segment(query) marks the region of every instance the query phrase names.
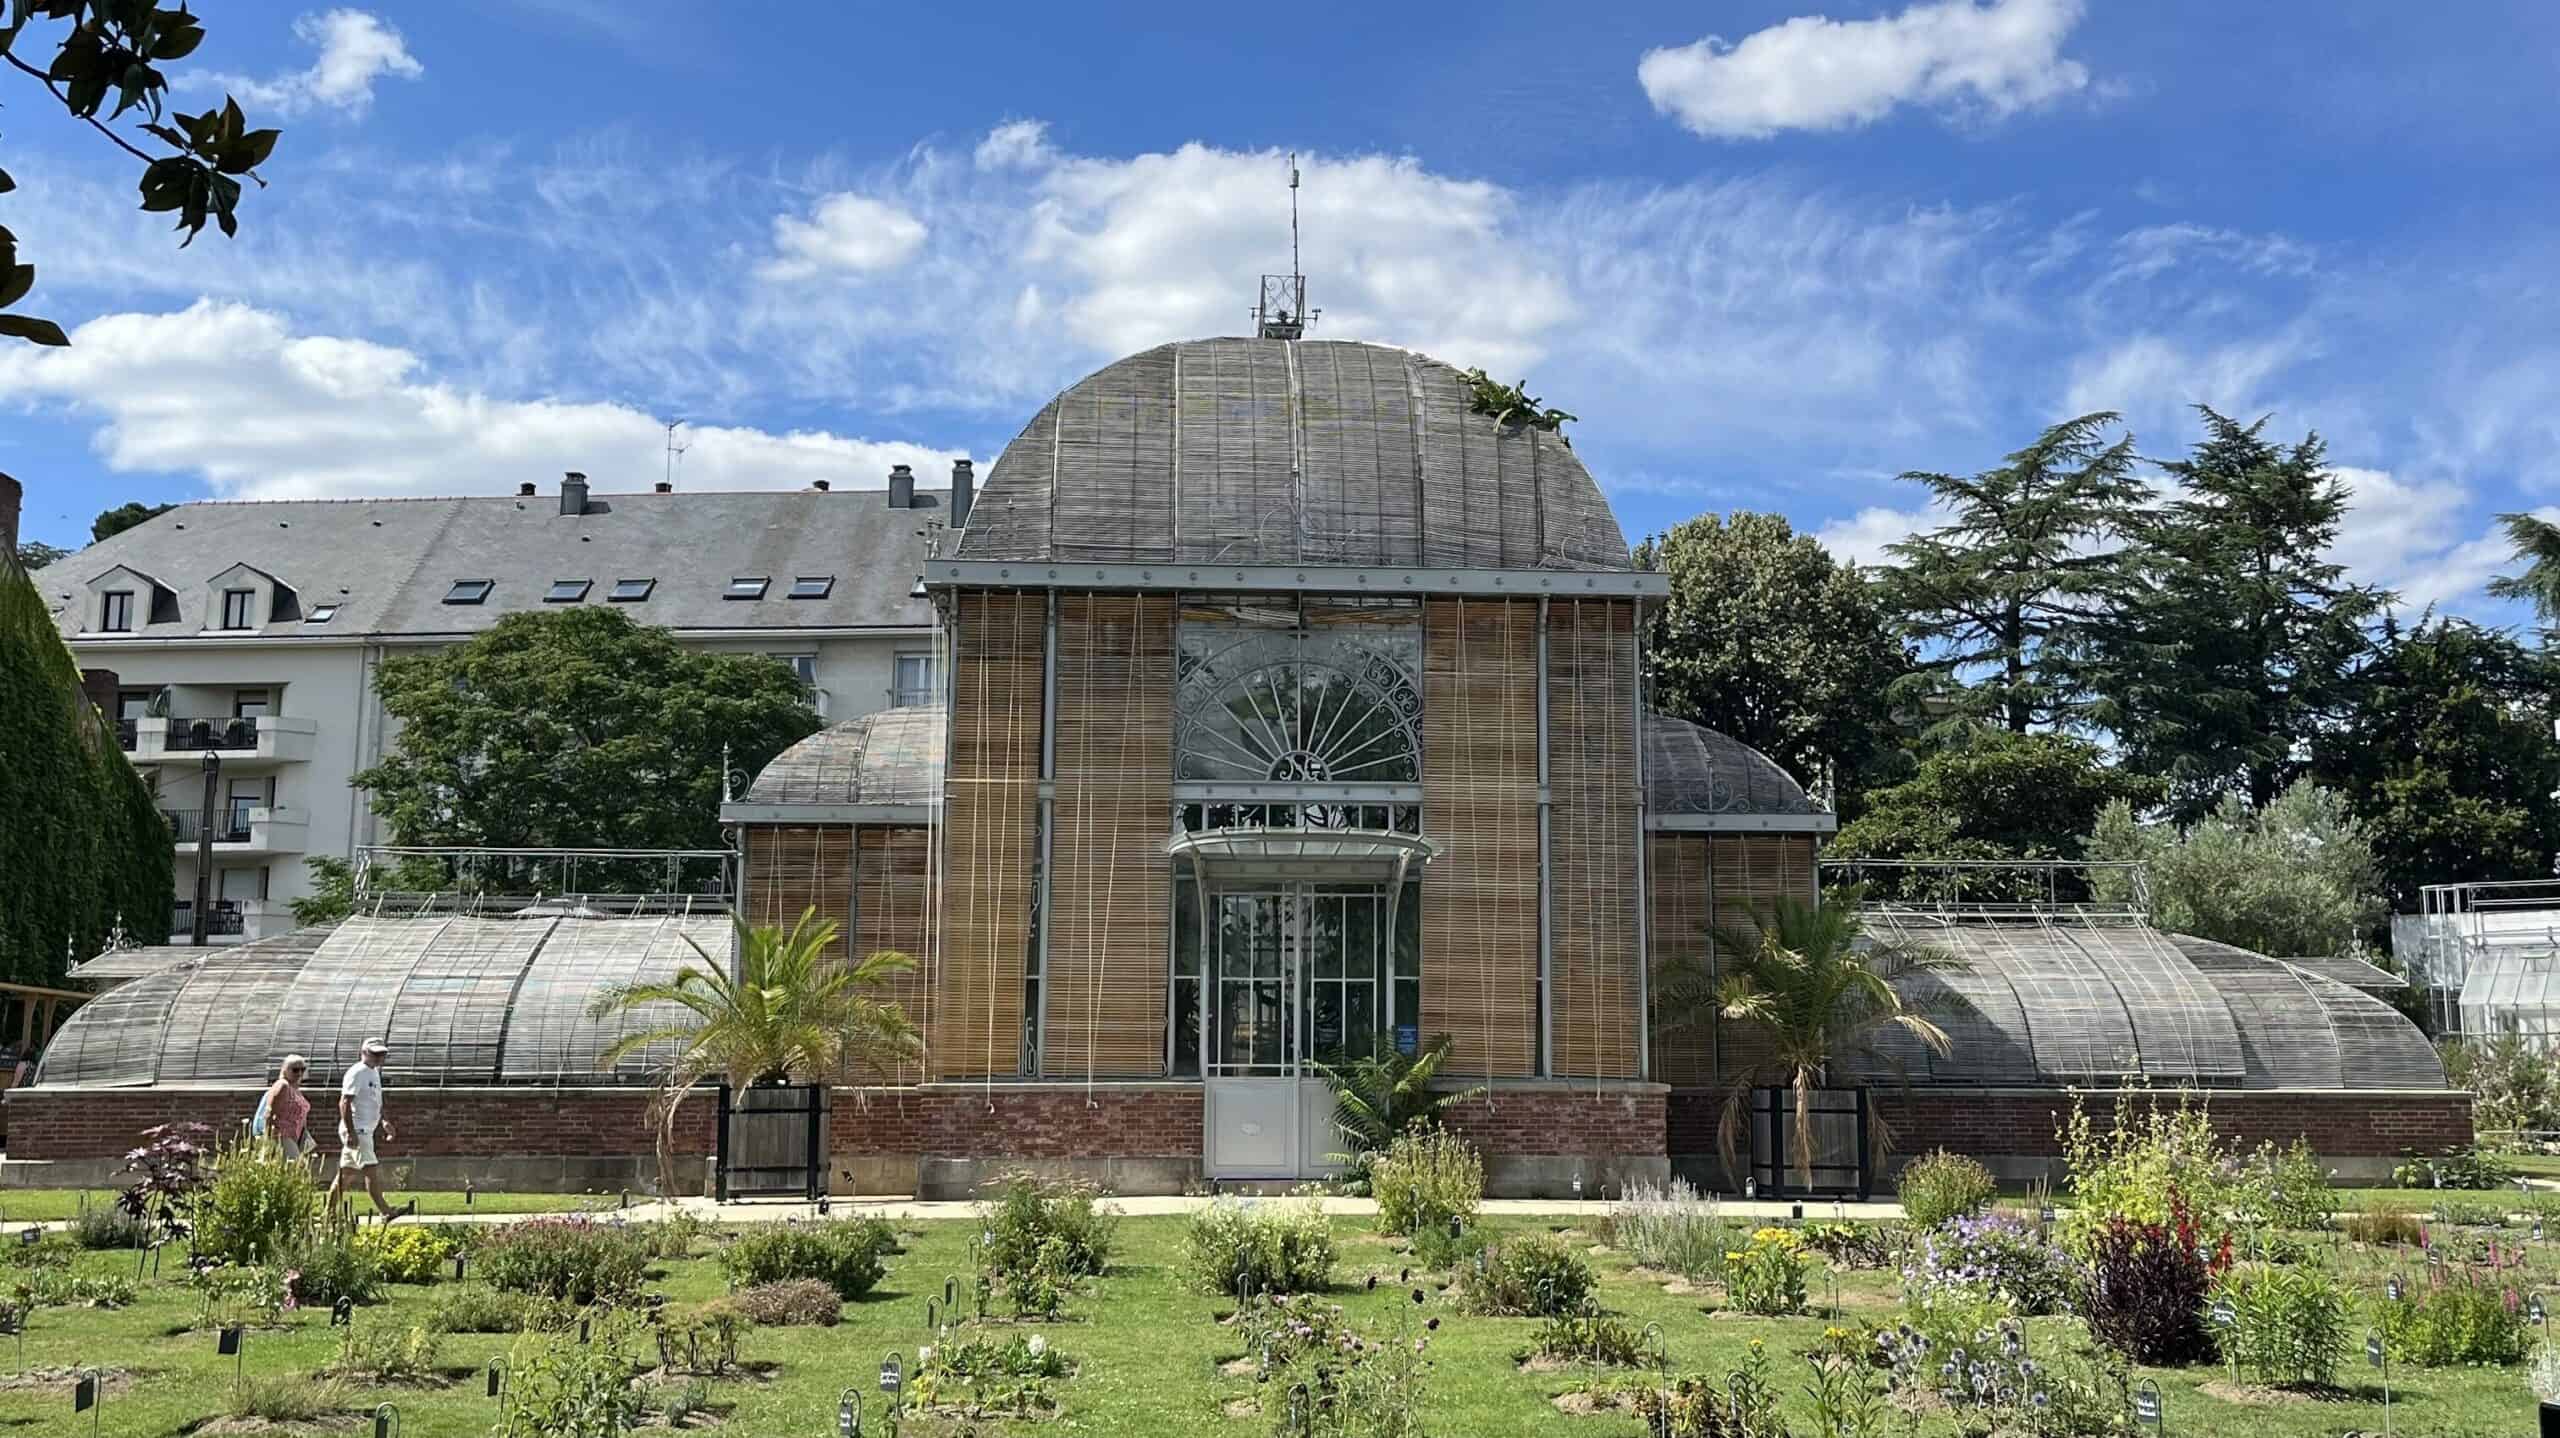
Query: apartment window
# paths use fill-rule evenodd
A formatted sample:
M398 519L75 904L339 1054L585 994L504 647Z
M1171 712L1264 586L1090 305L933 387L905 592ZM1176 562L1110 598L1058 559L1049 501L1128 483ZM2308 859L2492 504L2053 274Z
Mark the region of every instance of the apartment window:
M255 594L254 589L225 589L221 596L221 628L227 630L239 630L253 627L252 610Z
M271 713L271 691L264 689L242 689L234 692L234 718L256 718L265 717Z
M623 578L616 581L609 592L608 599L612 602L644 602L650 597L655 582L653 578Z
M131 632L134 594L130 591L107 591L102 597L101 629L106 632Z
M801 653L797 654L777 654L769 656L790 669L804 689L814 690L816 683L815 656L811 654Z
M475 605L483 603L494 587L494 581L486 579L466 579L453 582L442 602L451 605Z
M823 599L829 597L835 577L829 576L800 576L795 579L788 593L789 599Z
M338 603L324 603L315 606L306 617L304 623L312 625L321 625L330 622L341 607Z
M935 676L934 657L929 653L905 653L895 656L891 703L893 707L912 707L932 704L935 698Z
M559 579L552 582L544 596L544 603L582 603L591 587L591 582L584 579Z
M119 689L116 695L117 719L127 721L146 717L155 690L145 689Z
M754 601L763 599L769 584L769 576L738 576L731 579L723 593L723 599Z

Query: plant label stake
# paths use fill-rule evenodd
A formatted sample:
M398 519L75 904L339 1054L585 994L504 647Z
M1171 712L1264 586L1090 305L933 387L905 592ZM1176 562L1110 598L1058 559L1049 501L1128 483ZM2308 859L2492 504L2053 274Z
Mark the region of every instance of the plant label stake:
M946 1313L956 1309L960 1283L958 1275L947 1275L943 1286L942 1303Z
M1307 1387L1303 1383L1292 1386L1288 1391L1288 1426L1291 1432L1303 1436L1312 1434L1312 1415Z
M2550 1345L2549 1321L2547 1308L2541 1295L2537 1292L2529 1295L2525 1310L2528 1321L2541 1327L2546 1348Z
M98 1427L102 1414L100 1410L101 1387L99 1377L95 1370L87 1370L82 1373L75 1386L73 1397L75 1415L84 1411L92 1414L92 1437L99 1431Z
M927 1298L924 1308L924 1327L927 1334L932 1335L938 1331L938 1304L933 1298Z
M2386 1296L2388 1301L2398 1303L2402 1298L2404 1293L2403 1280L2395 1273L2386 1280Z
M887 1397L886 1421L890 1438L895 1438L899 1428L902 1405L903 1371L899 1355L892 1351L882 1359L879 1377L880 1388Z
M351 1327L353 1304L352 1298L342 1296L332 1304L330 1322L332 1327Z
M20 1232L22 1246L32 1247L39 1243L42 1237L42 1230L40 1226L30 1226Z
M377 1406L373 1415L373 1438L396 1438L400 1430L400 1416L396 1405L386 1402Z
M1746 1200L1755 1200L1757 1195L1756 1177L1746 1178L1744 1186L1744 1196Z
M2048 1204L2040 1207L2039 1212L2039 1221L2042 1226L2049 1227L2057 1220L2057 1211L2054 1206Z
M465 1191L465 1201L467 1209L474 1207L476 1200L476 1187L472 1180L466 1178Z
M1792 1220L1801 1221L1804 1216L1803 1204L1800 1200L1791 1204L1790 1216Z
M2368 1364L2381 1371L2383 1398L2383 1430L2386 1438L2392 1433L2391 1396L2387 1351L2379 1328L2368 1329L2365 1348Z
M590 1339L591 1319L588 1315L581 1315L579 1329L579 1342L583 1344L588 1343Z
M2213 1301L2213 1326L2227 1334L2240 1323L2240 1310L2231 1306L2231 1299L2218 1298ZM2222 1345L2224 1353L2231 1359L2231 1387L2240 1387L2240 1345L2226 1340Z
M1664 1366L1668 1367L1667 1343L1663 1329L1658 1322L1647 1324L1640 1334L1640 1341L1645 1351L1655 1356Z
M2164 1404L2160 1390L2155 1380L2144 1379L2134 1394L2134 1417L2137 1424L2165 1432Z
M454 1277L458 1281L465 1277L466 1256L463 1252L457 1251L453 1258L454 1268Z
M235 1356L235 1378L239 1378L245 1369L244 1330L239 1324L220 1328L217 1333L217 1356Z
M862 1428L862 1402L858 1388L848 1387L840 1392L837 1416L837 1438L861 1438Z
M486 1396L494 1400L500 1397L503 1385L504 1360L492 1360L487 1372L486 1379Z

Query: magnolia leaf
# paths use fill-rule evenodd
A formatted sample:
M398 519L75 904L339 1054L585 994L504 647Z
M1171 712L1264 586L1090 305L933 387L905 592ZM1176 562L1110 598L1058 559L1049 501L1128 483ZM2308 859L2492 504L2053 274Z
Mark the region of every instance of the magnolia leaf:
M25 296L32 288L36 273L34 265L0 265L0 309L14 304Z
M37 344L60 347L70 343L64 332L54 322L29 316L0 314L0 336L26 340Z

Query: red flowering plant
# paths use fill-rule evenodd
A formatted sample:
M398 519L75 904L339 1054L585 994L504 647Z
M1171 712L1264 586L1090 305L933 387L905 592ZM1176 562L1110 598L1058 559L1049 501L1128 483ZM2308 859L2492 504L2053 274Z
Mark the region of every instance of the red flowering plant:
M2214 1278L2232 1265L2228 1232L2208 1241L2183 1199L2173 1193L2169 1223L2150 1223L2114 1214L2091 1234L2088 1291L2084 1310L2095 1337L2137 1364L2170 1365L2208 1360L2216 1351L2204 1317L2205 1300Z

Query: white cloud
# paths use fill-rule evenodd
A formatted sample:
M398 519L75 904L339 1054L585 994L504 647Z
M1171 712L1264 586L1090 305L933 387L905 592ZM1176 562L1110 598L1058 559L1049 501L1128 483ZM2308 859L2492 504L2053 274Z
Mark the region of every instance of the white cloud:
M1047 143L1045 122L1034 120L1018 120L997 125L977 146L973 154L973 164L982 170L1029 169L1044 168L1055 159L1055 153Z
M0 348L0 393L31 405L54 400L100 420L95 447L111 470L194 474L223 497L263 499L368 494L508 493L518 481L571 468L590 472L606 487L637 487L662 473L663 420L621 403L510 399L424 377L417 355L361 339L299 334L277 314L235 303L202 301L174 314L117 314L78 326L69 349ZM955 455L915 443L873 441L820 431L774 432L709 424L688 426L681 481L689 489L787 489L821 478L843 487L879 486L893 464L908 463L931 475Z
M769 279L794 280L824 275L869 274L896 269L912 257L927 239L926 227L912 215L895 206L861 194L837 192L817 203L808 220L782 215L774 220L774 243L778 254L762 266L760 272Z
M1818 15L1797 16L1730 43L1716 36L1644 54L1637 77L1656 109L1703 137L1759 140L1789 130L1835 130L1867 125L1905 104L2003 116L2051 102L2088 86L2087 68L2060 55L2061 46L2083 14L2081 0L1932 0L1887 17L1843 22Z
M2252 418L2272 407L2265 392L2271 383L2318 352L2310 334L2290 327L2282 332L2219 344L2192 345L2157 334L2138 334L2077 358L2071 364L2063 404L2070 414L2110 409L2121 413L2155 453L2168 450L2167 436L2185 436L2195 428L2191 405L2204 403L2225 414Z
M400 32L374 15L359 10L339 9L298 18L293 25L295 36L319 50L311 67L266 78L210 74L188 81L188 88L223 88L245 103L291 116L317 106L335 109L351 116L362 116L373 102L375 81L385 77L416 79L424 74L424 66L410 53Z
M1813 535L1839 561L1861 565L1879 565L1891 562L1888 546L1941 526L1946 516L1933 509L1901 510L1878 506L1861 509L1852 515L1823 524Z

